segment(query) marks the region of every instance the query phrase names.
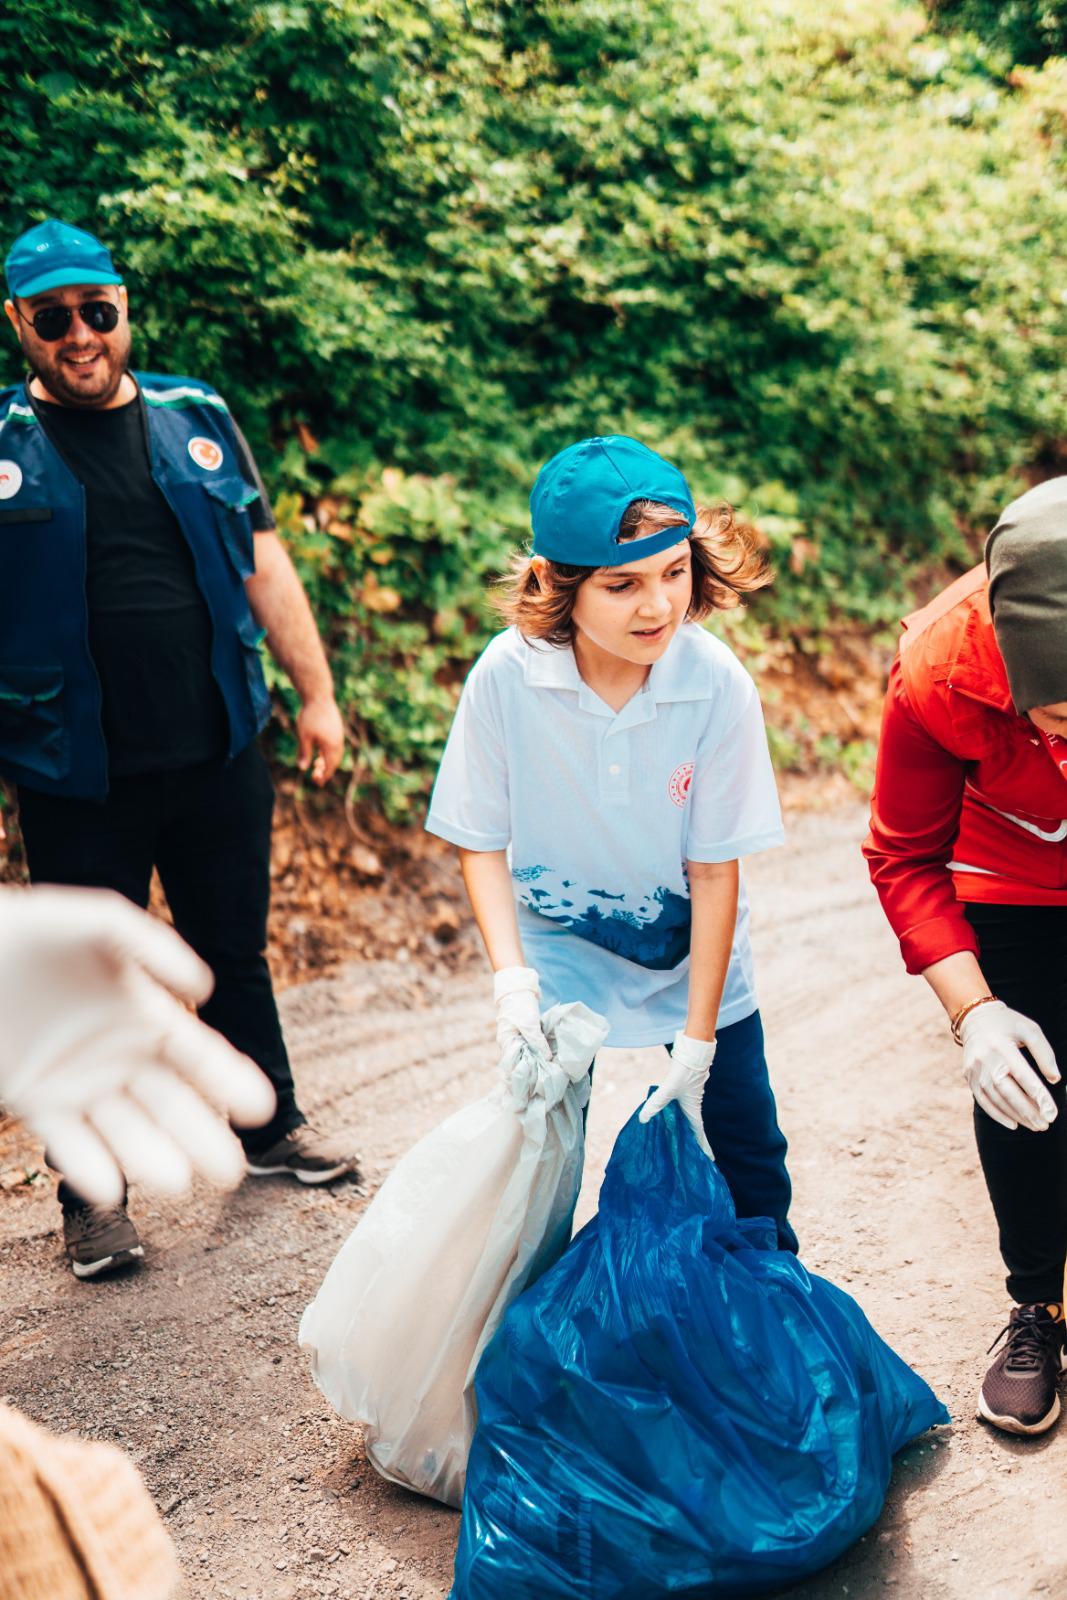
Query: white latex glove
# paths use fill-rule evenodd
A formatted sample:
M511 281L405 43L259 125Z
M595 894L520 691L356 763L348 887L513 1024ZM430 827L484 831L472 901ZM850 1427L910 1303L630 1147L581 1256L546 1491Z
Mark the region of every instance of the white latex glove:
M274 1111L274 1091L259 1069L180 1004L204 1002L214 985L210 970L169 927L110 891L50 888L0 891L0 1101L46 1142L50 1158L76 1190L98 1206L121 1201L124 1175L172 1194L187 1188L194 1168L220 1184L237 1183L246 1169L241 1147L206 1095L239 1125L262 1125Z
M959 1030L964 1052L963 1071L978 1105L997 1122L1012 1130L1020 1124L1032 1131L1044 1131L1057 1116L1055 1103L1021 1053L1021 1047L1027 1049L1048 1083L1059 1082L1061 1075L1053 1050L1039 1025L999 1000L976 1006L962 1021Z
M662 1084L640 1109L639 1120L646 1123L672 1101L677 1101L694 1131L701 1148L710 1159L715 1159L704 1130L701 1111L704 1090L716 1050L716 1040L706 1041L695 1039L679 1031L675 1037L669 1068Z
M517 1038L523 1038L535 1050L547 1058L551 1058L551 1049L543 1033L541 1021L539 976L534 969L523 967L508 967L494 973L494 999L497 1016L496 1034L499 1047L503 1053Z

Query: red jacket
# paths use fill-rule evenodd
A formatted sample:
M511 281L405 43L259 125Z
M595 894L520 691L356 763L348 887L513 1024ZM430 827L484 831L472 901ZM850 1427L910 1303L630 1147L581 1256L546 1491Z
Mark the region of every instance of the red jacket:
M915 973L958 950L979 951L960 902L1067 906L1067 774L1063 741L1050 740L1014 709L989 610L987 573L981 565L955 582L929 605L905 619L899 653L891 672L884 710L869 835L863 848L873 880L910 972Z

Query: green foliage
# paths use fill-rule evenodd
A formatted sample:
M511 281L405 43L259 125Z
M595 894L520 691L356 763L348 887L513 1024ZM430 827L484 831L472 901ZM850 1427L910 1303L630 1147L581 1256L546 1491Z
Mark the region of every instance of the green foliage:
M314 513L304 513L301 496L283 492L276 505L280 531L315 605L331 657L340 702L346 712L352 745L346 760L354 799L379 794L390 820L408 822L423 806L427 778L437 766L463 672L495 628L486 583L502 569L521 532L521 506L493 506L446 478L406 475L391 466L380 473L355 471L337 478L334 493L317 501ZM291 688L267 656L268 677L280 703L283 726L290 729L298 704ZM286 730L281 754L293 754L292 734Z
M927 0L927 7L935 26L969 31L1006 54L1013 63L1037 64L1054 55L1063 55L1067 50L1067 6L1054 0L969 0Z
M804 641L841 615L880 624L897 612L916 564L971 559L975 537L1032 469L1061 470L1067 415L1062 369L1067 318L1064 63L1011 72L967 34L936 37L924 12L882 0L373 0L27 0L1 23L0 221L5 238L50 213L93 227L112 243L130 284L139 364L206 377L229 397L274 492L283 498L285 528L333 645L340 691L358 737L356 780L402 815L424 794L460 672L490 628L482 588L523 530L523 502L537 465L562 444L589 432L632 431L677 458L703 500L726 495L761 525L776 555L778 586L755 604L759 619ZM1031 20L1058 46L1058 6L986 7L938 4L944 21L978 27L980 9ZM319 498L337 504L352 541L324 531Z
M819 765L843 773L863 796L869 795L874 785L876 746L870 740L855 740L843 741L834 734L824 734L816 742L815 753Z
M773 765L780 771L801 771L805 765L801 743L795 733L783 729L773 722L768 722L766 729L770 754Z

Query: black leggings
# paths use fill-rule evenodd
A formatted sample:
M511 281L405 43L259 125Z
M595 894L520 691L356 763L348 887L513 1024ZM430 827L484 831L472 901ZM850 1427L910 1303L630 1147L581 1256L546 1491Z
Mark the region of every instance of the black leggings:
M974 1120L979 1155L999 1228L1001 1253L1008 1271L1007 1290L1016 1302L1062 1301L1067 1237L1067 1089L1064 1081L1048 1086L1059 1115L1045 1132L1005 1129L975 1105ZM995 996L1039 1024L1054 1050L1061 1071L1067 1074L1067 907L968 904L965 911L979 939L982 971Z

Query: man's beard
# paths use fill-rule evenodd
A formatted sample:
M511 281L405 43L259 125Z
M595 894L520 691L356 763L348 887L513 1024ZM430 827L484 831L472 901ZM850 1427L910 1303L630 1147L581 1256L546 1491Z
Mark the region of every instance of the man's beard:
M91 388L81 388L67 379L64 369L62 342L52 360L44 358L40 351L32 355L23 341L23 350L32 376L36 377L54 399L67 406L85 409L102 409L113 399L128 368L131 342L127 328L125 340L116 345L113 340L102 348L102 360L95 375L98 380Z

